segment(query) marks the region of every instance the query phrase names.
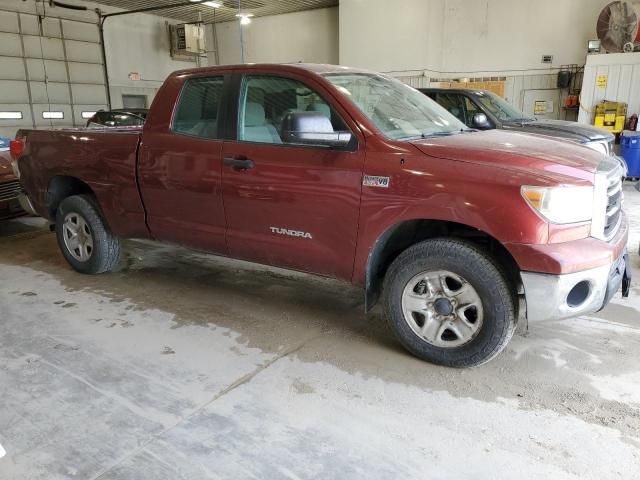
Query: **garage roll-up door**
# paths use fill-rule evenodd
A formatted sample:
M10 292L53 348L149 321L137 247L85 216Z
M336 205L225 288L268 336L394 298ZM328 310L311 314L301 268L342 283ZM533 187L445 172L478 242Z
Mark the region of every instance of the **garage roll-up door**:
M92 112L107 108L107 101L99 33L97 24L81 21L38 16L39 15L0 10L0 112L0 135L12 137L19 128L37 128L79 126L86 124L86 118Z

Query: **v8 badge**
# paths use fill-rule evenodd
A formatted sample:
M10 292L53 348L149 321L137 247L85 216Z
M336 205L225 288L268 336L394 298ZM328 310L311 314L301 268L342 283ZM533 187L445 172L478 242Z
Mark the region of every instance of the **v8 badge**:
M381 176L371 176L365 175L363 178L363 185L365 186L383 188L388 188L390 183L390 178Z

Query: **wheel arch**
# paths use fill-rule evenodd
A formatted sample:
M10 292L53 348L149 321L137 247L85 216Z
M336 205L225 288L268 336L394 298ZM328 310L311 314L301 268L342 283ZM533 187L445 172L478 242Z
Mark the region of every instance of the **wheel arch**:
M49 183L47 190L47 207L50 219L55 220L57 210L61 202L68 197L75 195L90 195L96 198L95 192L87 183L81 180L76 177L63 175L59 175L52 178Z
M374 243L367 260L365 279L365 312L370 311L380 298L384 277L390 265L404 250L417 243L431 238L442 237L460 238L471 242L478 246L493 257L505 270L509 284L515 286L513 290L514 296L522 292L522 281L520 275L520 268L512 255L498 240L489 234L472 226L460 223L440 220L426 219L414 219L400 222L392 226L382 233Z

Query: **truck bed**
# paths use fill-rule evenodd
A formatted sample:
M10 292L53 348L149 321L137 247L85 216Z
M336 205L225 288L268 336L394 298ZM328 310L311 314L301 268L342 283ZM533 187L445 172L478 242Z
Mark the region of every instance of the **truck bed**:
M89 190L94 193L112 229L123 235L146 238L148 234L144 219L144 209L137 186L136 167L138 150L142 131L142 127L125 127L123 128L79 128L48 130L20 130L17 136L25 141L25 156L20 165L23 180L30 183L23 186L33 194L32 202L37 212L45 218L53 219L54 214L48 207L51 195L56 195L56 182L58 178L68 176L79 177Z

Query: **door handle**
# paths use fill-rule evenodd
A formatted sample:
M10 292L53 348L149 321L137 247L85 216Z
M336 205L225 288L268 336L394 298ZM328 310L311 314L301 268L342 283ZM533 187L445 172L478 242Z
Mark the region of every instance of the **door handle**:
M255 167L255 163L252 160L244 158L224 158L223 162L225 166L229 166L235 169L244 170L250 169Z

